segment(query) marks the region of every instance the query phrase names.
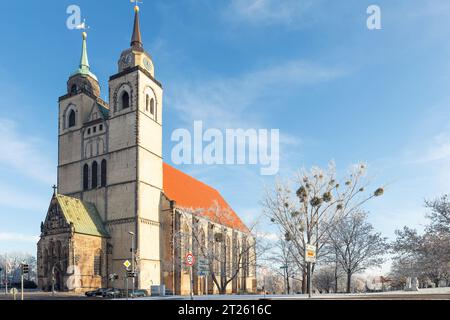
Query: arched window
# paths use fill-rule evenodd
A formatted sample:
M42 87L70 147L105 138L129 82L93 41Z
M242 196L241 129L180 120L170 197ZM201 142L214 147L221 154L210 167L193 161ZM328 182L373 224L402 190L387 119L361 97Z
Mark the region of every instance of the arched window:
M74 110L71 110L69 114L68 121L68 127L70 128L75 126L76 124L76 114Z
M149 106L150 102L149 95L146 95L146 111L149 111Z
M96 161L94 161L92 165L92 188L96 188L98 185L98 165Z
M89 168L88 164L85 164L83 168L83 190L88 190L89 188Z
M122 101L122 109L125 109L130 107L130 98L128 92L125 91L122 95L121 99Z
M72 85L71 89L71 93L74 94L76 94L78 92L78 88L76 84L75 84L73 85Z
M106 186L107 182L107 162L104 158L101 163L101 186L104 187Z
M155 115L155 102L153 98L152 98L150 102L150 113L153 115Z

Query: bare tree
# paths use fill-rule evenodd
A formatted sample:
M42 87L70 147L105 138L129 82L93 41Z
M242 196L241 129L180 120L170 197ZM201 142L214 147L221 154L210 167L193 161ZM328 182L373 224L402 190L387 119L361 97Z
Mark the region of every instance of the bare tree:
M388 247L387 238L381 237L381 233L374 233L372 225L367 222L367 214L363 212L356 212L338 221L334 228L330 229L329 240L337 253L336 257L338 262L347 274L347 282L346 289L347 293L351 293L352 276L356 273L363 271L370 267L379 266L384 262L383 256L384 256Z
M317 290L322 293L324 292L326 293L330 293L335 287L335 271L333 267L325 267L323 268L319 268L316 272L314 278L314 285Z
M315 245L317 258L320 259L323 247L326 243L330 229L339 221L357 210L367 201L384 193L384 188L379 188L367 195L365 191L368 184L365 178L366 165L362 164L353 166L351 171L342 181L338 182L334 163L330 163L329 167L325 170L314 166L310 171L301 170L295 182L298 188L295 194L292 193L289 183L277 183L274 189L267 191L263 201L264 212L271 222L277 225L285 235L286 240L292 242L293 257L298 267L302 272L303 284L303 292L311 292L310 288L305 287L310 281L305 281L314 271L314 265L309 269L305 259L305 244Z
M285 240L284 236L280 236L268 258L272 269L274 273L278 275L283 279L284 279L285 291L289 295L291 292L291 280L296 280L299 273L298 267L293 256L293 243Z
M437 199L433 200L426 200L425 203L426 208L428 208L432 211L426 216L432 221L430 227L441 232L446 233L450 233L450 203L446 194Z
M259 244L256 235L256 222L250 229L238 232L229 227L235 223L235 217L230 210L222 208L216 201L212 207L195 209L185 208L179 210L183 226L174 236L176 245L185 252L193 252L199 258L205 259L208 263L208 270L214 284L221 294L225 294L228 286L231 282L239 277L244 278L251 276L256 276L256 258Z
M391 272L397 278L417 277L424 287L427 279L431 280L437 287L442 279L448 283L450 276L450 235L440 228L436 228L429 225L421 236L416 230L405 227L401 230L396 231L397 238L390 246L391 250L394 255L394 260L400 263L394 263Z
M25 279L32 281L32 280L36 280L36 257L30 254L22 252L9 252L11 253L0 254L0 269L2 269L2 273L0 276L4 280L8 279L9 282L16 282L20 281L21 267L22 264L29 264L29 272Z

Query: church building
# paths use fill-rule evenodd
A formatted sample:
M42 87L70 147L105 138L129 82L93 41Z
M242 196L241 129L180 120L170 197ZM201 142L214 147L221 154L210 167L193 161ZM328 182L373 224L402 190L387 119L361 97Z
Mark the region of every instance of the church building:
M139 7L136 5L131 46L122 52L118 61L118 72L109 78L109 102L102 101L98 79L91 70L87 53L87 34L83 33L80 67L68 78L67 93L59 98L59 111L57 184L45 218L41 225L41 233L37 248L38 270L38 287L44 290L52 290L82 292L99 288L132 288L150 290L154 286L165 287L167 292L184 295L191 294L236 293L256 291L255 240L250 231L216 190L167 164L163 160L162 130L163 126L163 86L156 80L153 59L144 49L140 32ZM186 259L190 254L194 255L193 267L188 266ZM221 212L227 219L221 219Z

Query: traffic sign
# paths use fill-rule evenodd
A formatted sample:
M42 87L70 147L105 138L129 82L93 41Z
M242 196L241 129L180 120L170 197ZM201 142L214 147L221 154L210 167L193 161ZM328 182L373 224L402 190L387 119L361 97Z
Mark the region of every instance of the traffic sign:
M195 258L193 254L192 253L188 253L185 258L185 262L187 266L193 266L195 262Z
M316 246L308 244L305 247L305 261L311 263L315 263L316 261Z
M199 270L197 273L198 276L207 276L209 275L209 271L205 270Z
M209 260L206 258L202 257L198 259L198 270L200 271L209 272Z
M127 270L131 265L131 264L129 260L126 260L123 264L126 268Z
M137 276L136 272L128 271L127 273L127 277L130 278L135 278Z
M14 287L15 288L11 288L10 290L10 294L17 295L19 293L18 289Z

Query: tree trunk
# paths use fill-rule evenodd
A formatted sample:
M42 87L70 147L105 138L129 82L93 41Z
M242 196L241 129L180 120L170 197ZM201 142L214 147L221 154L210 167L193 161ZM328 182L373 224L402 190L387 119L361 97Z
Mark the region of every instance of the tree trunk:
M289 278L288 273L286 268L286 272L284 276L284 290L285 288L284 292L285 294L289 294L289 289L290 291L289 284Z
M303 273L302 277L303 275L302 288L302 292L303 294L307 293L307 282L308 282L306 270L303 270Z
M336 263L335 268L335 272L334 276L335 280L334 287L334 293L337 293L338 291L338 267Z
M351 293L351 281L352 273L349 271L347 271L347 287L346 291L347 293Z

